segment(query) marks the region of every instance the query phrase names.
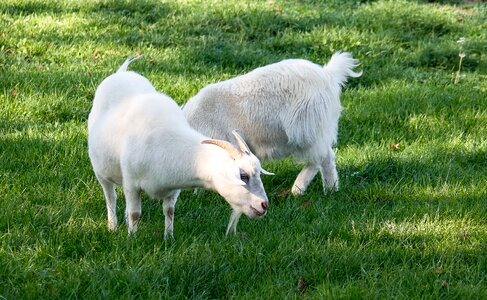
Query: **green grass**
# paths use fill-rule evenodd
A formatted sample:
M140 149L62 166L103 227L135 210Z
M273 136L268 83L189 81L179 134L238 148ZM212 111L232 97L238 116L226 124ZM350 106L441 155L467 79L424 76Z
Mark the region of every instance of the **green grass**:
M0 9L0 299L93 298L97 299L154 298L170 299L203 298L283 299L291 298L400 298L487 299L487 5L478 1L170 1L63 0L59 1L3 0ZM336 50L350 51L360 61L365 75L350 81L341 98L345 109L340 121L337 163L341 181L341 191L323 196L320 180L315 180L304 196L296 198L286 194L301 167L290 160L266 163L264 167L278 175L262 178L272 205L268 214L260 220L241 219L237 236L224 237L230 211L228 206L216 193L183 191L176 208L175 241L164 241L162 204L144 196L142 221L136 236L128 236L124 222L116 232L108 232L102 191L94 176L87 155L86 121L96 86L129 56L140 50L145 56L130 67L148 77L156 86L181 104L207 84L242 74L254 68L286 58L306 58L323 65ZM460 82L454 83L459 61L459 37L466 37ZM123 220L124 200L119 190L118 216Z

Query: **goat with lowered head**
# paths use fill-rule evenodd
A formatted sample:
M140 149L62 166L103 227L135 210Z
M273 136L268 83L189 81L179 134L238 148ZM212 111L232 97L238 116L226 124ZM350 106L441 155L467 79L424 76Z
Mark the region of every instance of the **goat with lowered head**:
M190 127L177 104L169 97L157 91L145 77L126 69L133 59L128 59L117 72L103 80L96 91L92 109L88 119L88 140L89 156L96 176L103 189L108 213L108 226L112 231L117 226L115 185L122 185L126 200L126 217L129 233L135 233L141 213L141 190L154 198L163 199L163 209L165 217L165 237L173 235L174 207L181 188L202 187L216 191L229 203L233 210L227 230L227 234L236 231L237 222L242 213L252 218L264 215L268 208L268 200L260 178L260 173L269 173L262 169L259 161L236 131L231 131L237 146L225 141L208 138Z
M332 147L337 141L338 122L342 109L340 102L340 92L349 77L358 77L362 74L352 71L358 64L349 53L336 52L325 66L321 66L302 59L290 59L258 68L242 76L206 86L183 106L183 111L191 126L202 133L213 138L230 140L231 134L230 128L236 128L247 142L253 153L262 160L269 159L278 159L292 155L298 160L307 163L296 179L291 190L294 195L302 194L316 174L320 170L324 189L338 190L339 184L335 161L335 155Z

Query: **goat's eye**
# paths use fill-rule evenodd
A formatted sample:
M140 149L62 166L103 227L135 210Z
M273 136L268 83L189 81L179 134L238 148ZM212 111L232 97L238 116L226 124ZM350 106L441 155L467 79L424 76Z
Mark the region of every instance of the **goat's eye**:
M249 178L249 175L245 173L241 172L240 175L240 179L245 182L248 182Z

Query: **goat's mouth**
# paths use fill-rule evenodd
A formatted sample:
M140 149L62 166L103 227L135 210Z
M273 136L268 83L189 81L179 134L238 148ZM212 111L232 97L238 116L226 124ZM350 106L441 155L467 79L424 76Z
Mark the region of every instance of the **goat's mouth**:
M258 210L251 206L250 207L251 211L257 216L259 217L264 215L266 212L266 210L263 210L262 212Z

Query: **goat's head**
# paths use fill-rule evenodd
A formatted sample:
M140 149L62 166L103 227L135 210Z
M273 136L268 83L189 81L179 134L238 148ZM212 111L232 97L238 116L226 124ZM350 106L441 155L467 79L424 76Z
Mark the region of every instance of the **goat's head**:
M227 230L227 234L230 232L235 232L239 217L242 213L251 218L256 218L265 215L269 206L269 202L260 177L261 174L274 175L274 174L266 171L262 168L259 160L251 151L241 136L234 130L232 133L236 140L239 147L236 147L232 144L226 141L220 140L206 140L201 143L217 145L227 151L234 162L231 168L227 168L216 183L216 189L232 207L233 211Z

